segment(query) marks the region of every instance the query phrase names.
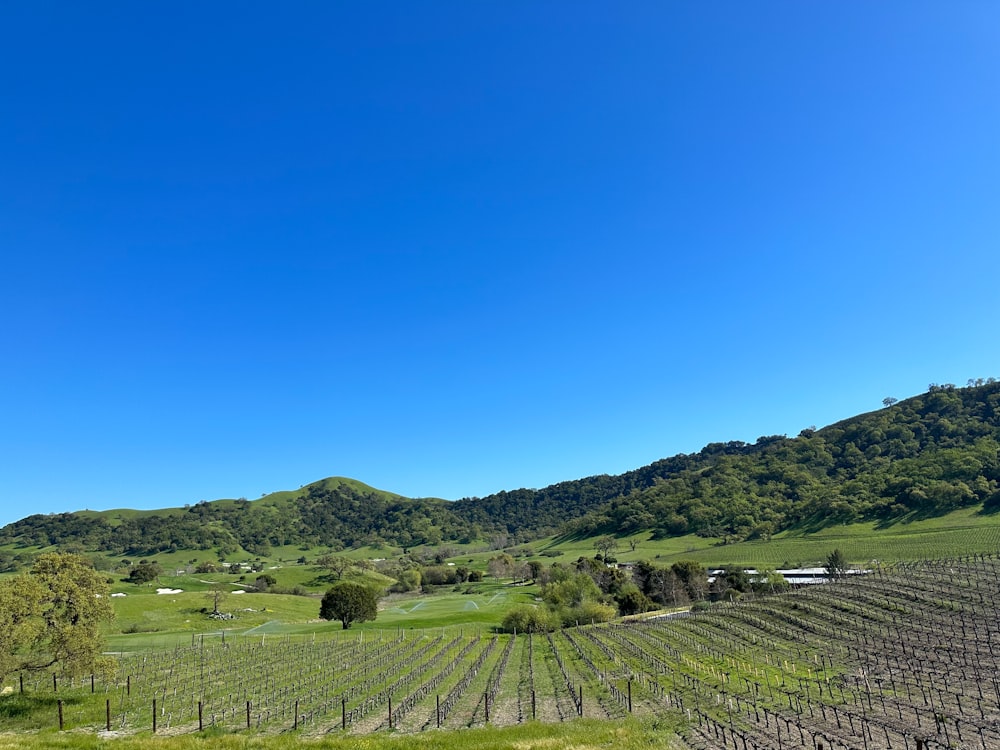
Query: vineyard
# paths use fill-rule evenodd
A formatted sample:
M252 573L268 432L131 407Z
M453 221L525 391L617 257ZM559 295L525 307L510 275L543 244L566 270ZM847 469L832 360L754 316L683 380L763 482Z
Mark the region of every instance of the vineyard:
M995 601L1000 560L984 555L938 562L905 564L829 584L653 621L582 626L557 632L511 635L457 628L333 633L327 636L243 636L224 640L195 637L190 644L172 650L120 655L114 676L70 680L51 675L8 678L0 712L4 728L29 731L57 726L77 730L176 734L203 731L275 734L294 731L304 736L355 735L391 730L402 733L477 726L566 721L579 717L618 719L631 715L670 718L689 747L758 750L777 748L846 749L1000 748L1000 618Z

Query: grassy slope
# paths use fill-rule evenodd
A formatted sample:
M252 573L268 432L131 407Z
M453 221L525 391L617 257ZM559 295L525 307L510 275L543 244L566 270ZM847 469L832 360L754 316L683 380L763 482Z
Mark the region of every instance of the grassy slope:
M684 559L694 559L709 567L733 564L749 566L792 567L819 564L832 549L840 548L851 562L862 563L875 559L886 561L946 558L978 552L985 553L1000 551L1000 515L982 514L979 508L964 508L936 518L897 522L884 526L874 522L833 526L814 532L791 530L776 535L768 542L756 541L722 545L718 539L689 535L664 539L652 539L650 532L620 537L616 558L622 562L646 559L665 565ZM274 549L271 555L264 558L246 553L231 555L228 559L240 561L259 560L278 569L265 571L276 576L282 586L301 585L320 593L328 584L311 566L294 564L301 556L311 561L330 549L289 546ZM581 556L594 557L594 538L549 537L522 545L535 553L523 559L536 559L547 565L557 560L567 565ZM172 553L160 553L154 558L169 572L196 561L217 560L216 552L200 550L180 550ZM452 545L459 553L450 561L483 571L488 559L496 554L480 545ZM391 547L372 548L366 547L337 553L353 559L377 559L397 557L403 550ZM160 578L164 585L189 589L168 577ZM17 548L18 552L59 551L53 548ZM114 590L135 591L135 587L115 584ZM631 551L628 540L637 540L637 549ZM247 573L247 582L251 582L256 574Z
M734 564L756 567L795 567L821 564L827 554L835 548L841 549L850 562L862 564L872 560L893 561L946 558L975 553L988 553L1000 550L1000 516L981 514L978 508L965 508L937 518L899 522L884 526L872 522L828 527L813 534L792 530L777 535L769 542L755 541L721 546L718 540L690 535L652 541L648 533L621 538L616 558L623 562L644 559L654 560L660 564L668 564L684 559L696 560L709 567ZM532 545L536 552L553 551L562 552L561 560L572 561L581 555L592 557L595 551L592 538L550 538ZM635 551L629 550L628 539L639 540Z

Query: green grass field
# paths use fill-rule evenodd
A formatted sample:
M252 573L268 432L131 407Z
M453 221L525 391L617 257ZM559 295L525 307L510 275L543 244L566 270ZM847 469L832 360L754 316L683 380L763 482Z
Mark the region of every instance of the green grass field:
M648 533L621 538L616 558L623 562L645 559L665 565L684 559L696 560L710 568L730 564L752 567L782 568L821 565L827 554L838 547L852 563L863 564L873 560L888 562L955 557L975 553L990 553L1000 551L1000 517L980 514L976 508L960 510L937 518L899 522L883 527L873 522L831 527L812 533L792 530L776 535L768 542L755 541L724 545L717 540L690 535L653 541ZM551 538L532 545L537 552L555 551L562 552L561 560L572 561L581 556L592 557L595 553L592 539ZM636 550L630 550L628 539L637 540Z
M652 747L670 750L681 746L675 739L675 726L662 720L629 720L605 721L589 719L578 719L560 724L527 723L519 726L502 728L485 727L454 731L430 731L402 736L385 733L363 736L311 738L307 739L295 734L276 736L231 735L212 732L172 737L144 735L106 739L90 734L46 732L37 734L0 734L0 750L97 750L111 745L118 750L271 750L300 750L305 747L320 750L503 750L596 750L601 747L619 750L647 750Z
M223 631L229 636L321 633L341 629L340 623L319 620L320 597L257 593L228 594L219 609L235 616L234 620L215 620L208 617L214 603L207 584L198 580L231 576L207 575L201 576L161 577L160 583L146 586L125 585L127 596L114 598L116 620L107 627L107 651L126 652L184 645L203 634L211 638L221 638ZM514 604L534 601L538 587L486 581L481 583L444 587L430 594L393 595L382 599L377 619L371 622L355 623L351 630L404 628L417 629L456 626L474 626L485 631L498 627L507 609ZM155 586L185 589L181 594L156 594Z

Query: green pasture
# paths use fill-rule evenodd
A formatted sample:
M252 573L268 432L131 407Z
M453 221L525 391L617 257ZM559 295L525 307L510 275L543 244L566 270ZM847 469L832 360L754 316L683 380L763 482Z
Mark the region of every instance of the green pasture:
M976 553L995 553L1000 551L1000 516L982 514L975 508L967 508L934 518L898 521L890 525L873 522L829 527L816 532L791 530L775 535L771 540L723 544L722 540L689 535L654 541L649 533L620 537L616 556L620 563L645 559L663 565L686 559L699 561L707 567L731 565L774 568L820 566L830 551L838 547L852 563L909 561L955 557ZM538 552L555 551L564 553L555 559L570 563L581 556L592 557L596 554L593 538L563 538L555 537L532 545ZM630 550L629 539L637 541L635 550ZM533 559L551 562L549 558L537 556Z
M318 623L319 598L272 594L250 593L235 595L230 594L220 606L220 610L234 614L235 620L212 620L203 609L211 611L213 603L207 592L185 591L179 594L142 594L113 599L117 619L108 626L107 651L129 651L160 646L172 646L189 641L193 634L226 631L236 634L245 632L273 622Z
M380 611L376 621L357 625L352 627L384 628L391 627L414 628L429 628L468 624L489 627L499 626L504 614L512 605L534 601L538 593L537 586L485 583L457 586L462 591L457 592L448 588L445 592L414 597L388 598L380 602ZM473 593L461 593L466 590Z
M208 617L214 603L209 583L176 594L155 594L155 587L129 585L133 593L112 599L117 619L107 627L107 651L120 652L183 645L194 637L221 638L223 630L229 638L242 635L301 634L324 632L341 628L340 623L323 621L318 618L320 598L264 593L226 594L219 610L235 615L233 620L215 620ZM467 625L490 629L499 626L506 611L514 604L534 601L538 587L488 582L444 587L431 594L394 595L381 599L376 621L354 624L351 629L430 628ZM189 585L185 577L163 577L162 587L181 588Z

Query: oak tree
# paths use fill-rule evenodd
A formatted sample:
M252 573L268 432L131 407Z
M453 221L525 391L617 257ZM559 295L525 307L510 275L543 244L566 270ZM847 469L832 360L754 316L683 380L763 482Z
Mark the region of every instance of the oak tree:
M361 583L342 581L331 587L322 599L319 616L325 620L340 620L344 629L348 629L353 622L370 621L376 619L378 595L374 589Z
M86 559L77 555L53 553L39 556L29 572L0 582L0 677L13 671L39 671L58 667L63 674L76 675L103 670L108 662L101 658L102 643L101 624L114 618L107 581Z

